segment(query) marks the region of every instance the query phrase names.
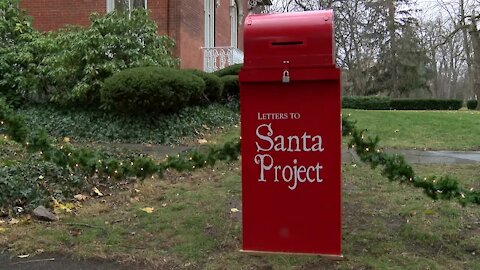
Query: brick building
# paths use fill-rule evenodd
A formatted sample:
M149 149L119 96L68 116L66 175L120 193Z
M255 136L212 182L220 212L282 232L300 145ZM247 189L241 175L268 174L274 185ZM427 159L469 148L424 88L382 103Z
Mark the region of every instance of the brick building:
M128 11L134 8L146 8L150 10L150 16L157 24L159 28L159 34L166 34L175 40L177 44L175 55L180 58L182 68L197 68L212 71L234 63L243 62L242 48L243 44L242 35L244 19L249 10L252 1L242 0L73 0L21 0L20 5L33 19L33 26L42 31L56 30L66 25L77 25L88 26L90 13L96 12L102 14L116 10ZM259 3L264 2L270 4L270 0L258 0Z

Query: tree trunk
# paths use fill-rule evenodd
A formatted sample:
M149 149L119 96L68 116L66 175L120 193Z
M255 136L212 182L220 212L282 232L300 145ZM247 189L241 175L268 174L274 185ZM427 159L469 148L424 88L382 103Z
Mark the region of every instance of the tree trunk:
M466 27L465 26L465 16L466 18L465 11L464 0L460 0L459 7L460 5L460 25L462 28L463 44L465 52L466 59L467 65L467 75L466 73L467 81L467 87L466 96L468 96L474 94L473 86L474 82L474 79L472 67L471 50L470 45L468 39L468 31Z
M477 104L477 110L480 110L480 31L477 29L476 24L475 18L476 17L472 16L472 22L470 30L471 40L472 38L473 52L473 78L474 84L473 82L474 93L476 94Z
M396 36L396 29L395 20L396 10L394 0L387 0L386 2L388 10L387 27L389 33L390 43L390 54L392 67L391 81L392 79L392 90L393 97L400 97L398 86L397 55Z

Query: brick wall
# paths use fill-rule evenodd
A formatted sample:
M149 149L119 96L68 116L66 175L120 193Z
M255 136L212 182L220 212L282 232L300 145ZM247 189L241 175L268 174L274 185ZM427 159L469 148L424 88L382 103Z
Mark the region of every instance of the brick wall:
M175 49L176 56L181 58L181 68L192 68L203 69L203 52L201 48L204 46L204 0L148 0L147 6L151 12L151 18L158 24L158 34L167 34L176 41L177 45ZM40 31L45 31L56 30L66 25L78 25L87 26L89 23L89 17L94 11L103 14L106 12L106 0L21 0L20 5L33 19L33 26ZM220 0L220 4L215 12L215 46L230 46L231 41L230 32L230 0ZM238 46L243 49L243 23L242 21L239 29ZM237 2L243 6L244 19L248 13L247 4L247 0L237 0Z
M26 10L33 19L33 26L40 31L56 30L66 25L80 25L85 26L89 24L89 15L94 12L102 13L102 14L106 12L106 0L77 0L73 1L69 0L22 0L20 3L20 7Z
M179 6L179 10L177 11L178 33L177 41L179 45L179 56L181 60L181 68L190 68L203 69L203 55L202 46L204 46L204 0L183 0Z

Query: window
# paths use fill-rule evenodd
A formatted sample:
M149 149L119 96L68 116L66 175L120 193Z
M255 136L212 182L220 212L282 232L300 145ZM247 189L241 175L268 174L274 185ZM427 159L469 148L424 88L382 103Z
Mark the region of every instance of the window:
M206 48L210 48L215 46L215 5L214 0L206 0L204 1L205 23L205 27L204 31L205 37L204 36L205 41L204 45Z
M136 8L147 8L147 0L107 0L107 12L115 11L128 12Z

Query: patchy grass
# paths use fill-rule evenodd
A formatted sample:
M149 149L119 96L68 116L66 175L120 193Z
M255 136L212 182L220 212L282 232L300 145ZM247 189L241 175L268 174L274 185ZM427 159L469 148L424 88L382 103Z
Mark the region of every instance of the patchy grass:
M370 136L378 136L381 140L380 144L384 147L393 148L410 149L415 148L422 149L445 150L480 150L480 112L472 111L376 111L354 110L346 109L342 111L344 115L350 114L352 119L356 120L358 128L366 128Z
M281 256L254 256L241 253L241 213L231 213L231 208L241 209L241 185L239 163L187 173L168 172L163 179L149 179L127 191L87 202L73 215L64 216L60 222L48 224L44 223L28 222L22 225L9 226L7 231L0 235L0 246L18 253L34 253L39 249L56 253L67 250L77 257L112 259L126 263L142 264L149 268L222 269L226 266L230 269L446 269L478 269L480 248L480 208L473 206L463 208L456 202L430 200L417 189L389 182L378 173L363 165L343 165L344 204L343 217L343 252L347 260L335 262L315 257ZM464 185L479 188L477 171L474 165L422 165L415 168L422 174L441 173L445 171L465 180ZM143 212L144 207L154 207L153 213Z

